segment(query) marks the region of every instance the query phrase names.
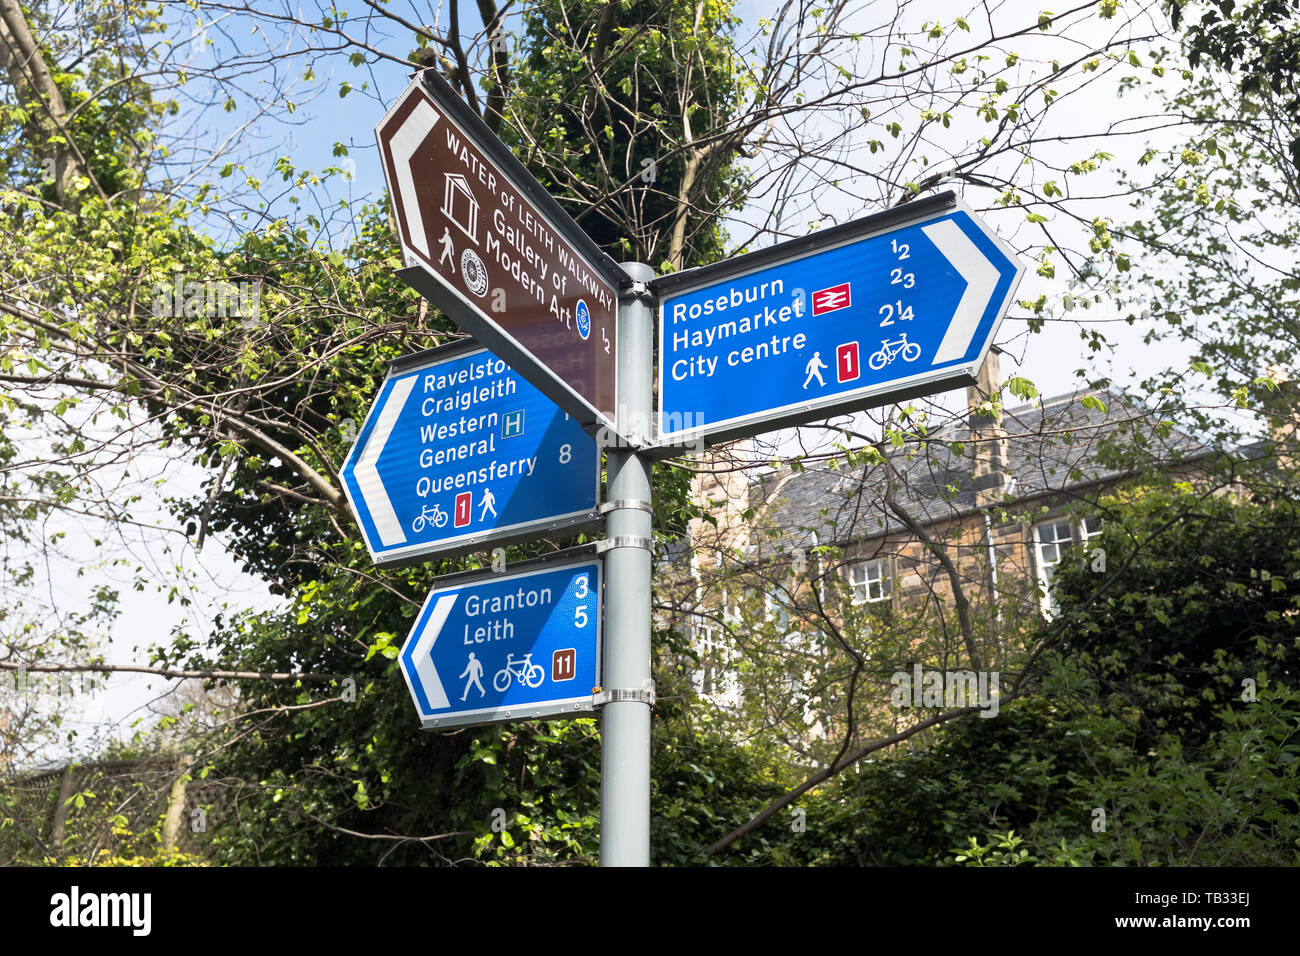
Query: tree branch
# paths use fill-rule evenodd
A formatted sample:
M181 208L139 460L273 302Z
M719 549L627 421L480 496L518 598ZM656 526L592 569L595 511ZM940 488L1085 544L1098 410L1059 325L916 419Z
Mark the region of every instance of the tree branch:
M107 673L118 672L141 673L178 679L255 680L266 680L280 682L327 682L343 679L343 675L321 673L219 670L214 669L180 670L132 665L115 665L27 664L23 662L0 661L0 670L31 672L84 672Z

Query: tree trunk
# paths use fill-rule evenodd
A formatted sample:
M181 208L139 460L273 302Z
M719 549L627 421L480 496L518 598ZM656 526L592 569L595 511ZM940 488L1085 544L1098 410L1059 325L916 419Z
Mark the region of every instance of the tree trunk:
M65 769L60 778L59 790L52 823L50 838L50 847L53 852L61 849L66 836L66 821L68 813L68 803L76 789L77 768L71 764Z
M187 785L186 776L188 769L194 762L194 756L186 755L178 760L177 775L172 784L169 796L162 837L162 845L165 850L175 850L178 841L184 813Z
M53 178L59 204L66 207L77 199L72 183L77 175L88 175L66 129L67 107L17 0L0 0L0 64L14 89L16 102L28 111L27 130L36 151L47 159L46 171Z

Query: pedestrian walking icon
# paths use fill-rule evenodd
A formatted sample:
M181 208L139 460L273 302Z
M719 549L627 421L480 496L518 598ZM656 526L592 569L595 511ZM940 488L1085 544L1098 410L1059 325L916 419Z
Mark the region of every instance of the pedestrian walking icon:
M814 352L813 356L806 365L806 377L802 388L807 389L811 380L815 377L819 386L825 387L825 382L821 374L821 372L829 367L820 360L820 352Z
M438 262L440 267L444 260L448 260L452 272L455 273L455 251L452 239L449 231L449 227L444 227L444 231L442 236L439 241L443 250Z
M480 697L485 696L485 690L481 682L481 678L484 670L482 662L477 659L474 653L470 652L466 668L459 678L469 677L464 692L461 697L461 702L465 701L472 686L477 686Z
M495 497L490 488L485 489L481 503L480 521L486 520L487 513L489 510L494 518L499 516L494 506L495 502Z

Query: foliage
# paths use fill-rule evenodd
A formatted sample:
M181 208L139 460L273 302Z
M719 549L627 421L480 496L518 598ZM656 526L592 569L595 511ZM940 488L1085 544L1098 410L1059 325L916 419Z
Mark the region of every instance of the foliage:
M1106 773L1094 773L1073 780L1065 799L1071 812L1034 820L1025 839L992 831L986 844L969 835L967 847L953 851L955 862L970 865L1022 865L1261 866L1294 865L1300 862L1300 826L1297 822L1298 766L1300 762L1300 692L1278 685L1262 687L1256 700L1221 710L1204 756L1192 758L1176 738L1166 737L1155 752L1134 747L1131 726L1095 714L1078 720L1076 730Z
M1137 716L1135 746L1145 752L1166 736L1175 736L1190 753L1199 748L1224 707L1241 698L1244 680L1300 684L1300 512L1291 500L1248 502L1221 495L1202 499L1184 489L1133 495L1108 507L1103 533L1089 545L1104 549L1115 586L1094 600L1097 575L1086 562L1071 562L1060 569L1057 587L1063 605L1078 608L1064 613L1064 649L1095 679L1110 711Z
M437 575L479 563L479 558L378 573L371 568L338 487L337 470L390 359L456 335L454 325L399 283L391 226L382 204L339 205L343 236L317 206L343 170L308 171L291 155L229 157L217 147L172 178L162 120L176 108L160 77L185 87L191 64L154 51L162 16L147 4L103 4L31 12L59 96L0 107L0 257L5 295L0 302L0 531L19 542L57 508L121 524L135 520L140 498L95 485L99 473L150 448L195 465L206 477L200 494L172 493L178 535L199 545L215 534L286 603L270 613L222 612L210 626L148 636L154 665L297 672L329 679L244 682L223 723L188 741L201 756L192 773L217 793L208 850L218 862L276 864L475 863L522 865L592 863L597 835L599 741L591 719L417 734L393 657L421 599ZM460 27L410 27L376 5L350 23L244 10L300 28L314 59L325 32L355 67L403 59L370 43L398 23L475 104L486 93L485 116L616 257L644 258L662 269L699 265L726 252L724 217L765 188L766 221L742 246L922 194L953 176L1045 227L1037 273L1050 278L1059 249L1044 217L1111 157L1097 149L1060 168L1033 137L1058 89L1113 69L1144 69L1134 49L1146 34L1119 31L1074 61L1021 62L994 34L971 46L971 23L880 24L865 38L835 9L787 5L764 19L742 58L731 4L545 2L524 8L517 54L496 43L504 9L481 3L488 68L475 78ZM1284 605L1290 571L1259 558L1250 567L1269 572L1267 589L1236 576L1240 594L1186 577L1178 606L1131 588L1118 606L1084 601L1069 650L1089 691L1059 702L1029 701L995 721L967 720L899 759L881 759L805 795L806 830L768 825L719 863L938 862L961 840L993 829L1006 837L970 853L986 864L1044 850L1045 833L1099 860L1112 850L1073 844L1068 793L1099 792L1091 760L1138 781L1133 754L1155 748L1161 788L1208 760L1229 776L1247 751L1220 726L1230 677L1293 664L1268 641L1290 636ZM661 863L702 864L707 847L799 781L814 762L764 741L743 740L701 700L663 698L654 730L656 852ZM1230 130L1167 162L1215 172L1172 177L1143 240L1177 251L1165 234L1226 210L1246 223L1279 191L1266 131L1287 128L1260 83ZM839 715L861 648L846 641L822 701L801 689L807 654L765 655L789 635L756 625L748 677L789 739L806 732L805 711ZM883 636L865 611L848 622L854 638L872 634L876 685L909 655L944 658L994 644L993 630L903 614ZM277 75L267 94L244 92L261 51L237 50L202 66L220 110L250 94L256 117L296 108ZM30 611L4 610L6 657L87 657L96 619L112 619L114 595L45 651ZM1223 626L1222 600L1246 595L1265 629L1222 648L1211 635L1190 657L1175 646L1175 627ZM1233 241L1210 239L1208 271L1158 289L1208 312L1234 300L1220 267ZM671 543L700 512L688 500L689 472L657 468L655 527ZM1259 341L1240 324L1205 347L1238 363L1221 389L1272 392L1258 380ZM1244 306L1288 330L1293 274L1280 269ZM210 290L243 283L256 291L256 308L236 313L188 293L189 282ZM1110 21L1119 5L1106 3L1004 34L1059 33L1096 16ZM1106 223L1085 216L1086 242L1099 263L1123 270ZM656 633L657 674L679 668L686 637L669 626ZM1218 123L1209 86L1182 91L1199 124ZM1270 250L1294 246L1292 226L1267 224L1252 234ZM924 448L928 433L915 422L887 433L892 447ZM118 859L145 857L154 825L141 823ZM1286 754L1277 721L1244 727ZM50 148L78 175L46 181ZM517 559L572 542L558 537L510 552ZM1108 790L1102 795L1141 820L1143 808ZM41 107L58 121L60 97L70 122L52 135ZM235 238L213 239L211 223L224 215ZM1194 531L1209 536L1229 515L1209 516ZM1131 638L1138 624L1160 640L1149 648ZM1164 587L1167 551L1146 584ZM14 562L11 578L30 581L30 563ZM1034 385L1015 378L1010 391L1033 398ZM1187 732L1184 749L1169 749L1172 731ZM818 762L839 748L835 740L810 755ZM987 135L967 136L962 111ZM1209 697L1189 707L1180 688ZM834 59L846 49L859 77ZM869 69L851 58L871 49Z
M729 1L699 4L679 2L577 3L549 1L530 5L523 14L523 54L517 63L512 119L527 132L525 157L549 192L573 201L589 234L620 258L684 268L714 262L725 253L718 217L742 199L735 146L716 148L742 107L745 77L735 57L733 29L739 21Z
M1292 582L1300 579L1300 529L1293 502L1250 502L1153 493L1110 504L1103 543L1121 586L1098 600L1087 562L1061 564L1056 584L1065 643L1046 660L1037 694L1003 707L997 718L956 720L911 752L874 761L815 795L806 838L791 842L800 858L848 864L964 865L1274 865L1300 862L1296 798L1300 748L1300 690L1297 686ZM1196 541L1201 560L1187 560L1188 541Z
M0 860L6 865L184 865L202 858L202 842L189 840L188 828L182 826L177 835L180 846L168 846L164 838L165 820L173 783L181 772L174 760L162 755L157 747L146 756L109 753L104 760L84 765L74 763L55 771L8 774L0 786ZM67 781L70 791L60 808L61 786ZM178 822L188 822L188 815L183 814Z
M155 86L140 72L151 56L156 36L167 29L160 7L136 0L110 5L87 5L74 20L55 5L29 4L30 28L39 41L43 57L54 66L52 78L62 96L69 115L53 130L46 121L48 106L39 96L17 97L0 105L0 168L7 170L6 187L36 193L49 203L59 202L54 158L65 144L73 143L90 174L79 186L109 198L136 195L149 174L156 151L155 131L167 117L179 112L177 100L155 95Z
M1177 124L1121 175L1134 190L1134 214L1114 232L1124 238L1123 268L1131 270L1120 293L1130 304L1124 321L1148 325L1145 341L1175 343L1188 352L1188 366L1151 375L1143 384L1150 394L1187 396L1200 432L1232 442L1265 424L1288 447L1294 444L1287 418L1295 400L1293 388L1278 389L1296 369L1300 276L1293 251L1300 238L1300 177L1300 120L1295 8L1288 0L1226 0L1208 5L1200 22L1188 23L1182 44L1192 68L1182 72L1182 83L1151 87ZM1239 412L1225 415L1221 402ZM1173 5L1176 21L1183 3Z
M1188 20L1185 25L1184 40L1190 65L1196 67L1204 58L1233 73L1242 96L1249 97L1265 90L1280 96L1280 104L1294 116L1300 111L1300 23L1294 0L1212 0L1198 19ZM1187 3L1183 0L1170 0L1172 24L1177 27L1182 23ZM1296 169L1300 171L1300 136L1295 136L1286 144Z
M210 865L202 855L173 850L160 850L156 853L147 855L116 855L105 848L92 858L86 858L71 856L48 860L48 865L63 867L78 867L82 866L143 868L162 867L200 867Z

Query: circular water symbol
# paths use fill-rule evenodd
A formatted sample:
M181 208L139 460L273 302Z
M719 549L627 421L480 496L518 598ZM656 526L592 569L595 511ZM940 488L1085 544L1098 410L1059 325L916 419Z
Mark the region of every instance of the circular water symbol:
M588 339L591 329L591 319L588 307L583 299L579 299L576 308L576 319L578 332L584 340Z
M485 296L488 286L488 274L483 262L473 250L467 248L462 254L460 261L461 269L466 285L470 292L479 297Z

